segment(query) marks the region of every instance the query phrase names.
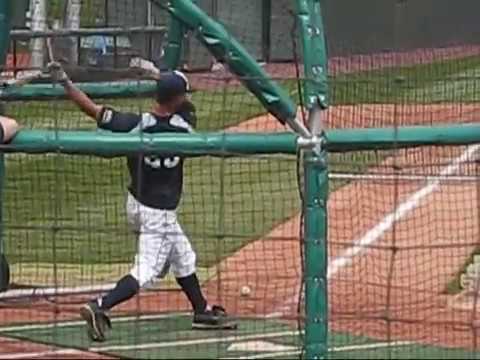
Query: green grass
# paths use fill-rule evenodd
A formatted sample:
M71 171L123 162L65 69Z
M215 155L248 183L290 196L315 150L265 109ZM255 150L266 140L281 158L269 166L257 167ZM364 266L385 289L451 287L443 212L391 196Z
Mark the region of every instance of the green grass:
M473 264L474 258L476 255L480 255L480 247L477 247L465 261L461 268L458 271L455 275L453 279L449 282L447 284L444 292L449 295L455 295L460 293L464 290L461 285L460 283L460 279L462 275L466 272L468 266L472 264Z
M479 90L480 84L479 79L480 57L476 56L459 59L435 62L430 64L424 64L393 68L386 68L378 70L339 75L331 79L331 97L333 105L368 103L424 103L458 101L471 102L480 100Z
M124 159L107 160L90 157L68 156L31 156L9 155L5 203L6 252L12 262L30 262L37 263L54 262L88 264L130 262L135 251L135 240L128 230L124 207L127 177ZM291 161L268 159L228 159L201 158L188 160L185 171L185 193L180 211L180 219L199 254L200 266L211 266L249 241L260 237L277 224L285 220L298 210L299 203L296 191L295 163Z
M192 100L197 108L198 123L197 131L212 131L236 125L245 120L266 112L261 103L243 87L234 87L230 89L197 91L192 96ZM84 115L69 101L42 101L12 102L8 104L7 113L20 121L25 128L93 129L96 125ZM107 104L119 110L135 112L148 111L152 106L153 101L149 98L115 99L99 100L100 103ZM295 96L295 88L290 85L292 95Z

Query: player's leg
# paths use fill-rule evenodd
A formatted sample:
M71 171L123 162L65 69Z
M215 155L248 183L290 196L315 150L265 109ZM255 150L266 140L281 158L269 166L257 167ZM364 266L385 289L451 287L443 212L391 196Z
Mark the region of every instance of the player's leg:
M168 222L161 218L161 213L155 210L146 208L142 206L133 198L130 195L127 204L127 214L130 225L134 226L134 231L138 232L138 247L133 268L130 273L118 281L114 289L110 291L104 296L93 300L86 304L81 310L82 317L86 320L89 334L93 341L105 341L105 329L110 326L108 317L106 313L116 306L127 301L137 294L139 290L152 282L164 266L171 251L171 244L168 243L169 239L164 235L172 230L168 228L174 226L173 221L169 226Z
M131 274L128 274L118 281L114 289L101 298L95 299L97 306L104 311L108 311L117 305L128 300L138 293L140 289L140 285L136 277ZM154 255L148 254L149 244L148 246L149 237L140 237L142 230L142 217L146 215L141 213L141 205L132 195L128 194L127 201L127 218L130 228L138 237L138 243L137 254L135 260L135 264L143 263L144 264L148 261L147 257Z
M228 317L224 308L218 305L210 306L204 296L196 273L196 255L192 247L188 238L184 233L180 225L177 222L175 233L171 235L174 237L174 243L170 257L171 267L177 281L191 304L194 314L192 325L192 329L235 329L236 325L233 320Z

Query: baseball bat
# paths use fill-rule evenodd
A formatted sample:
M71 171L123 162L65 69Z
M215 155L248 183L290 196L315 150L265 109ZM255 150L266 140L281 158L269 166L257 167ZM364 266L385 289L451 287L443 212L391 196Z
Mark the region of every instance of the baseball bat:
M49 62L55 62L54 54L52 44L50 36L45 39L46 43L47 51Z
M4 89L4 90L11 87L17 87L25 85L35 80L41 79L46 77L49 76L43 73L44 72L37 70L39 71L31 71L25 72L26 74L25 75L18 78L10 79L7 80L0 83L0 88Z

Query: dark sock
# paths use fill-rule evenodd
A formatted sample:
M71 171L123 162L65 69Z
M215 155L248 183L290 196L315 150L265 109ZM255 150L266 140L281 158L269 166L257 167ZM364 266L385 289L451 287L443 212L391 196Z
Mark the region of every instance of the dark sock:
M117 282L116 287L108 293L103 297L101 299L100 307L104 310L109 310L115 306L119 304L128 300L137 294L140 288L138 281L131 275L127 275Z
M202 293L198 279L195 273L190 276L176 279L178 284L179 284L189 300L195 313L203 313L207 306L207 302Z

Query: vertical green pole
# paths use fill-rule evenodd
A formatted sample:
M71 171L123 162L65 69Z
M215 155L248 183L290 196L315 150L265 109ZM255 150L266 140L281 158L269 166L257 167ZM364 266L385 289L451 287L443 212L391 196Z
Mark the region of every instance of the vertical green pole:
M304 213L305 239L304 247L305 257L305 309L306 313L305 328L305 350L307 359L322 359L327 357L328 317L327 274L327 208L328 186L328 173L325 152L308 151L305 155L304 165L305 187Z
M3 154L0 154L0 291L5 291L9 284L9 266L4 254L3 227L3 190L5 178L5 166ZM10 35L12 16L11 8L12 0L0 0L0 69L2 69L6 62L6 58L10 43Z
M167 44L165 48L164 62L170 70L178 68L180 64L182 57L183 46L185 37L187 33L187 27L177 18L172 16L170 19L170 23L168 32L167 37ZM196 0L189 0L195 4Z
M305 330L305 347L307 359L320 359L328 357L328 295L327 274L328 264L327 221L328 179L327 156L321 145L324 135L322 119L324 110L328 107L328 62L321 7L321 0L297 0L297 14L300 34L302 41L305 74L304 93L304 105L309 109L309 130L318 142L314 149L306 152L304 158L305 190L304 210L305 218L305 242L304 246L305 260Z
M10 43L10 35L12 15L11 6L12 1L8 0L0 0L0 65L3 67L5 64L6 58L8 51Z
M305 104L309 109L318 105L324 109L328 106L328 60L326 48L326 43L321 6L321 0L297 0L297 13L302 41L305 76L306 80L304 87Z
M184 37L186 33L186 29L182 23L182 22L171 16L170 23L167 38L167 44L165 50L164 61L168 68L172 70L178 68L181 61L182 53L182 48Z

